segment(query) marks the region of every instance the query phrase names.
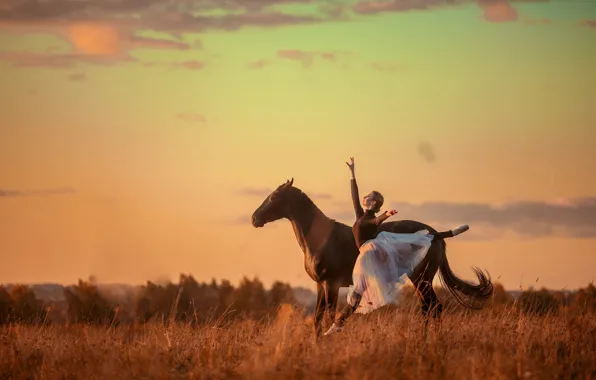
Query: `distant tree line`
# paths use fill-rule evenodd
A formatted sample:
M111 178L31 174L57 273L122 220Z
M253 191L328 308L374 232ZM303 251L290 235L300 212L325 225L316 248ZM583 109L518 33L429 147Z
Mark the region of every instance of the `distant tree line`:
M516 310L526 315L545 316L543 315L555 314L565 310L572 313L591 313L596 312L596 288L592 282L586 287L574 292L552 291L545 288L538 290L531 288L521 292L518 297L514 297L510 292L506 291L502 284L495 283L492 297L484 308L499 309L507 308ZM439 288L436 291L438 297L446 310L465 310L449 293L447 289ZM414 288L410 287L404 297L408 301L414 302L416 298Z
M79 280L78 285L63 287L63 300L45 301L37 298L31 288L23 285L15 285L8 290L4 287L0 287L0 324L13 323L33 324L52 323L117 324L121 323L158 321L163 323L180 322L199 324L207 322L212 323L220 323L242 319L252 319L259 320L274 314L279 307L284 304L296 305L293 289L289 284L276 281L268 291L258 278L250 279L244 277L236 288L227 279L219 283L213 280L209 283L200 283L191 276L182 274L177 284L171 283L160 285L150 282L136 291L123 295L115 295L97 285L93 279L87 281Z
M103 324L138 323L156 322L165 324L180 322L198 325L206 323L221 324L242 319L264 320L274 315L282 304L297 305L293 288L288 283L276 282L267 290L258 278L251 279L243 278L237 287L226 281L197 282L192 276L181 274L178 283L157 284L150 281L135 291L130 291L125 294L113 294L95 283L93 279L86 281L79 280L78 284L62 288L63 300L40 300L29 286L17 285L7 288L0 285L0 324L20 323L26 324L63 323ZM596 287L592 284L575 292L567 293L528 289L515 298L498 283L494 287L494 294L486 308L511 308L528 315L542 315L555 314L563 310L578 313L591 313L596 311ZM446 309L463 310L445 289L439 288L436 293ZM413 287L407 287L402 295L403 299L402 307L416 307L418 302Z

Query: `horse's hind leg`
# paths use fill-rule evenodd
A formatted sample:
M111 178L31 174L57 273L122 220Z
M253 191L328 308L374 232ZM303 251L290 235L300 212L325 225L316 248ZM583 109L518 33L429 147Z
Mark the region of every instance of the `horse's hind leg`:
M432 243L425 257L413 273L412 278L414 279L413 283L416 288L421 307L421 311L425 321L425 329L431 315L435 320L440 319L442 311L442 307L432 286L433 279L438 271L443 255L443 246L437 241Z
M440 327L441 316L443 307L438 298L432 286L432 282L427 280L423 280L418 283L417 289L419 294L419 298L421 305L421 310L423 315L425 326L425 332L427 328L429 320L431 316L435 322L435 328Z

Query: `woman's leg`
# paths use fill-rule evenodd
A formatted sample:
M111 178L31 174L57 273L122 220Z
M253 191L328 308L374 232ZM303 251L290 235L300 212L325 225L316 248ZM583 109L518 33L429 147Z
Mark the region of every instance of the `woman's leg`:
M352 292L351 298L349 303L345 306L341 313L337 316L335 321L329 329L324 335L325 336L335 333L339 332L343 327L346 320L355 312L359 305L362 298L361 294L356 292Z
M351 298L351 302L347 304L338 317L335 322L338 326L343 327L345 321L355 312L358 307L360 303L362 298L361 294L357 293L358 292L353 292Z
M466 225L462 225L454 229L444 232L434 232L429 235L433 235L435 239L441 239L453 237L458 235L468 230L470 226Z

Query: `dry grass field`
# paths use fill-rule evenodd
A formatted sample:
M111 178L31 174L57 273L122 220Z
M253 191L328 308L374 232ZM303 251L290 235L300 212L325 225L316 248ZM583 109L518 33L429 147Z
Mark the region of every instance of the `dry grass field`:
M200 327L179 324L169 327L153 324L112 327L71 326L33 326L13 325L0 328L0 379L318 379L326 378L357 379L585 379L596 378L596 319L593 314L581 315L525 316L510 308L492 309L471 313L446 313L440 329L430 328L426 337L415 312L383 310L364 316L357 315L340 334L314 341L312 323L290 306L284 305L275 318L265 324L252 321L236 322L228 326L211 325Z

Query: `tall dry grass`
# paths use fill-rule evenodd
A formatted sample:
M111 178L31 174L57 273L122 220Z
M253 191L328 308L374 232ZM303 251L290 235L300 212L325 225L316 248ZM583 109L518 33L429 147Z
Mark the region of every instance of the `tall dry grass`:
M294 379L340 378L347 379L596 379L596 319L594 315L557 315L534 317L525 316L510 308L493 309L472 313L449 313L445 315L440 329L430 328L426 337L416 311L383 310L364 316L356 315L340 334L314 341L312 323L293 308L285 305L275 318L265 323L246 321L224 326L215 324L194 328L189 325L166 326L155 324L112 327L56 326L29 327L18 325L2 327L0 342L0 379Z

